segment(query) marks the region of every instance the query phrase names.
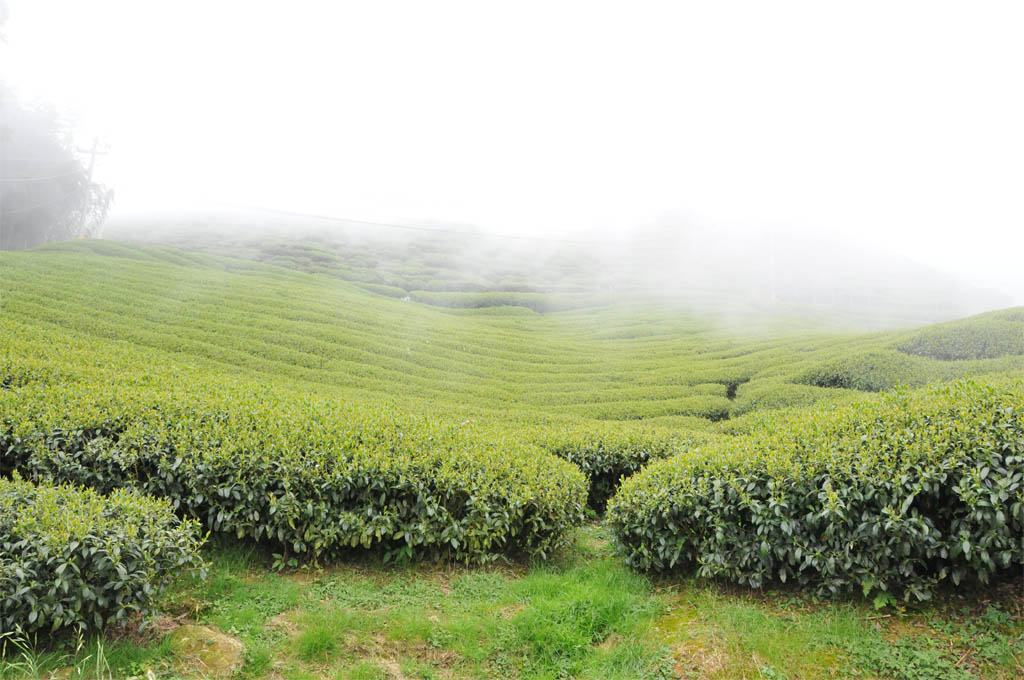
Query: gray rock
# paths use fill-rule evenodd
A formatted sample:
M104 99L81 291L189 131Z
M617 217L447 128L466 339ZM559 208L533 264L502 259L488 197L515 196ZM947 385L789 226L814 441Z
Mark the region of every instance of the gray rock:
M208 678L227 678L241 666L243 661L244 646L241 641L211 627L195 625L185 625L176 629L170 636L170 644L183 670Z

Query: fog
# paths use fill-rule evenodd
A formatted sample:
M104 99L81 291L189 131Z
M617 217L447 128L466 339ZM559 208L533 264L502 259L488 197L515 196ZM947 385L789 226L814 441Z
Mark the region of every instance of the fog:
M75 121L80 140L98 137L109 152L96 163L96 177L115 189L113 220L122 235L139 216L217 209L266 208L402 225L438 225L559 242L600 243L606 249L648 238L703 245L717 254L704 258L719 279L742 250L742 265L769 264L767 243L808 266L779 268L774 279L780 287L788 274L901 277L911 286L930 276L945 283L921 289L948 293L950 281L979 294L967 308L1024 302L1024 200L1024 87L1024 5L1015 2L705 3L463 3L185 2L7 0L10 12L0 53L0 77L27 99L43 98ZM647 259L627 275L679 269L679 261ZM789 286L817 286L799 278Z
M706 224L678 215L667 215L640 228L613 234L586 231L571 239L520 233L499 233L468 225L424 220L399 224L349 220L297 212L233 209L118 214L108 222L106 237L256 261L350 281L375 293L442 307L495 307L512 305L539 313L585 310L606 305L628 306L641 318L643 307L668 305L684 317L696 316L732 331L754 333L791 326L862 330L911 327L1010 306L1011 298L993 289L984 289L896 254L827 236L778 227L767 229L727 223Z

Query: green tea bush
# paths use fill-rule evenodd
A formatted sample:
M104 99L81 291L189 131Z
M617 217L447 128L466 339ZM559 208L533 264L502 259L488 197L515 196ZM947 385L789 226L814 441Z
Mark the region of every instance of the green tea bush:
M728 418L731 402L728 397L695 393L682 397L666 399L658 399L652 398L645 401L638 399L619 401L606 401L578 404L568 404L562 407L562 412L585 418L600 420L625 421L667 416L695 416L714 422Z
M710 421L728 418L742 398L743 381L794 375L838 357L880 351L954 374L982 374L1024 369L1024 355L948 364L899 352L891 347L911 335L906 332L854 336L801 328L801 321L768 324L753 318L739 326L714 324L722 310L687 311L650 302L634 305L604 294L577 310L544 317L524 307L441 308L392 300L345 282L238 259L148 247L81 241L41 250L5 254L3 313L0 317L0 356L16 362L12 380L23 380L26 358L55 371L104 374L115 382L134 380L152 385L187 383L194 374L206 380L242 375L259 382L353 401L392 399L406 412L494 421L646 420L698 416ZM398 282L426 274L418 263L394 260ZM388 271L372 272L373 258L357 265L367 269L369 280L388 283ZM551 293L559 301L585 292ZM705 383L720 383L716 392L708 392Z
M0 449L32 479L76 483L104 492L125 487L169 500L180 513L200 519L209 530L270 542L299 557L334 556L351 547L374 548L395 559L446 559L481 563L503 555L546 555L564 542L567 529L581 521L587 492L585 478L575 466L530 446L425 419L397 415L389 408L350 407L273 390L193 385L174 393L82 383L57 388L10 390L0 402Z
M852 356L826 361L808 368L794 379L795 383L825 388L839 388L875 392L891 389L899 385L919 386L944 376L925 360L888 350L881 350L856 354Z
M900 392L838 407L762 417L762 427L756 435L726 438L653 464L626 480L608 504L607 518L629 564L640 569L684 569L754 587L776 580L811 587L820 592L879 591L926 599L939 584L969 580L986 582L998 572L1022 568L1024 555L1024 382L990 385L963 381L912 392Z
M986 315L994 319L1004 321L1020 323L1024 324L1024 307L1017 307L993 312Z
M18 388L33 383L67 382L75 379L74 373L62 367L54 366L52 362L31 358L22 357L15 360L0 353L0 390L8 390Z
M380 284L372 283L357 283L356 285L360 288L367 291L388 297L395 298L403 298L408 296L408 292L402 288Z
M795 384L776 379L754 381L739 386L730 411L730 417L735 417L751 412L810 406L820 401L831 400L837 396L835 391L807 384Z
M203 568L198 552L201 541L197 522L178 519L167 502L142 497L130 491L117 491L105 497L93 491L70 486L38 486L25 480L0 480L0 634L11 632L55 631L64 628L96 628L122 621L136 612L144 612L171 576L183 570Z
M947 361L981 359L1024 354L1024 323L1019 316L1022 310L1010 310L924 328L896 346L905 353Z
M537 444L543 449L578 466L589 480L588 506L602 513L608 500L615 492L622 479L635 473L650 461L669 457L677 453L684 447L709 440L713 435L702 433L682 433L664 430L616 427L609 424L596 424L584 426L556 426L541 431L536 438Z
M554 295L544 293L503 291L499 292L469 292L430 290L413 290L409 294L414 301L438 307L477 308L504 306L521 306L539 313L550 313L598 305L605 301L602 297L597 295L569 293Z

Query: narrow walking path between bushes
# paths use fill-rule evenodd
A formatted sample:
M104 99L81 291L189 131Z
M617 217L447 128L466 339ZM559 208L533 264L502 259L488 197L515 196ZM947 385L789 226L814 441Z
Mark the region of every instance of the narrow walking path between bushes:
M548 564L518 564L471 568L442 565L390 566L368 558L322 568L274 572L272 556L235 542L219 541L205 550L212 567L206 580L181 579L165 592L159 603L161 613L141 629L135 624L77 646L72 640L48 649L10 640L0 678L97 677L328 679L614 678L787 678L1008 679L1024 676L1024 582L1006 583L972 595L944 595L925 607L876 609L871 602L820 602L794 591L761 592L692 581L678 575L649 578L625 567L601 524L591 524L577 531L571 547ZM203 630L212 637L207 647L227 652L201 655ZM189 635L174 634L186 625Z

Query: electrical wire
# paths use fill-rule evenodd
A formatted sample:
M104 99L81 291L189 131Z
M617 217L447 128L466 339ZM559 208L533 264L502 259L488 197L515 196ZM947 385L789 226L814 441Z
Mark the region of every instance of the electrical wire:
M18 214L26 212L30 212L38 209L56 205L64 202L69 195L73 195L81 192L81 190L76 190L65 194L61 199L13 209L6 209L6 207L0 212L0 216L6 216L14 214Z
M13 162L36 163L66 164L75 163L79 163L78 159L63 159L41 158L21 158L0 156L0 162Z
M576 239L534 237L536 236L467 231L463 230L425 227L345 218L320 214L280 210L265 208L250 208L245 209L256 211L295 217L309 218L342 223L357 224L387 228L436 233L444 233L483 238L495 238L588 245L595 244L620 245L611 241L592 241Z
M13 183L33 181L41 181L54 180L73 176L82 175L83 171L75 171L54 175L30 177L18 177L6 178L0 177L0 183Z

